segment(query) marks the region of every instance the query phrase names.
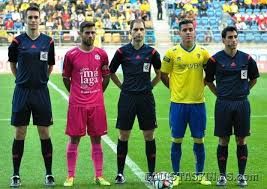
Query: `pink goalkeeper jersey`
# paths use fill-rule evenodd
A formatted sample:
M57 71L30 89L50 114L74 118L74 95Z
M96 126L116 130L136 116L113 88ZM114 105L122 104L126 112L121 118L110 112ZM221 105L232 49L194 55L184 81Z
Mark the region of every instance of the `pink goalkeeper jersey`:
M101 49L96 47L88 52L84 51L78 47L72 49L66 53L64 60L63 71L63 76L71 79L70 95L69 100L69 104L75 106L89 107L92 106L103 106L104 102L103 98L102 81L102 76L109 75L108 61L108 57L106 52Z

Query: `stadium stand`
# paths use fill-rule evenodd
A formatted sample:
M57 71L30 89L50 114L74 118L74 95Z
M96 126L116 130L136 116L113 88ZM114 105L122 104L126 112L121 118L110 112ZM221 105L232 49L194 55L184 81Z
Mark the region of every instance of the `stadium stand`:
M57 43L70 43L77 42L77 32L79 24L84 21L93 21L96 23L98 38L100 38L101 42L108 43L114 43L119 44L129 42L129 25L130 21L136 18L143 18L145 21L147 29L149 33L146 40L150 44L155 44L155 38L153 24L151 19L150 6L147 0L102 0L43 0L0 0L0 22L1 30L7 30L7 35L0 31L0 37L1 41L6 41L10 42L14 36L15 36L25 29L25 26L23 22L25 11L31 3L35 3L40 7L41 13L40 12L41 26L42 30L54 38Z
M169 24L171 30L177 30L180 20L185 19L190 19L194 21L196 26L197 35L197 39L199 43L219 42L221 37L220 36L220 32L225 26L230 25L235 25L241 32L240 37L239 35L240 42L244 43L257 42L255 43L263 42L263 38L266 36L267 28L267 0L253 0L249 1L239 0L201 0L197 0L189 1L191 0L178 1L180 2L169 0L166 5L167 12L169 13ZM171 36L173 43L179 42L179 38L175 36ZM193 12L196 16L191 16ZM170 32L173 34L176 32Z

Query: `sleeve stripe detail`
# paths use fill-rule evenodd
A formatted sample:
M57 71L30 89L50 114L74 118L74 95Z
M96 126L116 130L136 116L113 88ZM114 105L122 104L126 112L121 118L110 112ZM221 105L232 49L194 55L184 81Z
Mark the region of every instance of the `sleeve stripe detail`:
M13 41L18 44L19 44L19 41L15 38L14 37Z
M248 61L251 57L250 54L249 56L248 54Z
M119 47L118 52L121 54L123 54L120 48Z
M51 39L50 42L50 44L54 43L53 39Z
M152 54L153 56L156 51L155 49L154 49L153 49Z
M211 59L214 64L216 61L214 57L210 57L210 61Z

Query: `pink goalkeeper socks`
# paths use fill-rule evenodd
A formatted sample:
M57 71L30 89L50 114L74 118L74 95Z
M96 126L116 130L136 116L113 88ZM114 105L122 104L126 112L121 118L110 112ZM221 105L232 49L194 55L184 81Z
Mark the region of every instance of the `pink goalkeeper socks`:
M103 164L103 154L101 144L92 144L92 151L91 156L94 164L95 172L95 176L98 177L102 176Z
M73 144L69 143L67 146L67 150L66 154L67 158L68 174L69 177L74 177L75 175L76 166L76 162L78 154L78 149L77 151L78 146L77 144Z

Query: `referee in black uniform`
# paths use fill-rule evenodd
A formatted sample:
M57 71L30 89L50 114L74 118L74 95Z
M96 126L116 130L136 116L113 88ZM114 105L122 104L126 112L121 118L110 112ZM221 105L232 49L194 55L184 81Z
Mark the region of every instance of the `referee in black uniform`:
M228 155L228 146L233 130L236 140L237 146L236 153L238 161L238 171L237 184L240 186L246 186L247 182L244 175L245 171L248 154L248 150L246 142L246 137L250 135L250 104L248 98L251 89L256 83L259 74L256 62L251 56L237 49L238 39L238 33L236 28L228 25L222 32L222 40L225 46L224 50L218 52L210 58L205 69L206 75L205 80L211 91L215 94L217 98L215 106L215 128L214 135L219 137L219 144L217 148L217 158L220 176L217 182L217 186L225 186L227 182L226 168ZM216 85L212 82L216 80Z
M155 170L156 149L156 145L154 137L154 129L157 127L155 105L154 97L152 93L152 89L160 80L160 74L161 62L159 53L153 48L145 44L144 45L145 29L145 25L143 20L136 19L132 21L130 25L130 32L132 39L131 43L126 44L117 50L111 62L110 66L111 78L113 81L121 90L118 106L118 114L116 126L119 130L119 137L117 147L117 165L118 171L115 181L117 184L121 184L125 182L125 178L123 172L124 170L125 160L128 150L128 141L135 118L137 116L139 124L139 128L143 131L145 142L146 154L149 174L153 174ZM120 65L123 72L123 83L119 80L115 73ZM151 80L150 74L152 66L156 74L156 76Z
M39 8L36 6L30 6L26 11L26 20L27 28L26 32L14 38L14 39L8 49L8 53L11 70L16 79L15 82L16 84L13 96L11 124L15 127L15 137L12 148L13 167L14 171L11 180L10 187L18 187L21 185L21 181L19 173L20 165L24 149L24 143L31 115L33 119L33 124L38 126L37 127L41 143L41 148L46 170L44 185L49 186L54 186L54 178L52 174L52 152L53 150L48 127L53 124L51 105L47 83L51 72L55 63L54 43L52 38L39 32L40 14Z

